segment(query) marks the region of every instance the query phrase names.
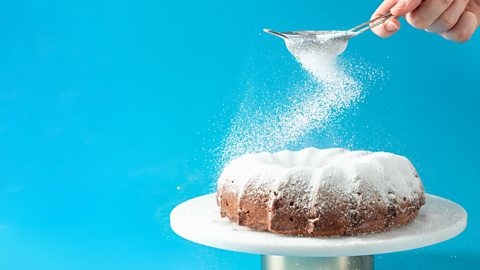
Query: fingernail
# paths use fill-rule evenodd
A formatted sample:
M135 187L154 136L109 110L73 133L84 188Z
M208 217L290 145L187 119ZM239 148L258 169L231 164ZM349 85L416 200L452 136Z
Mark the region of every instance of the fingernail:
M385 26L385 30L389 32L394 32L398 30L399 28L394 22L388 21Z
M396 5L394 7L393 6L391 10L400 10L404 8L407 4L408 3L404 0L399 0L401 1L398 1Z

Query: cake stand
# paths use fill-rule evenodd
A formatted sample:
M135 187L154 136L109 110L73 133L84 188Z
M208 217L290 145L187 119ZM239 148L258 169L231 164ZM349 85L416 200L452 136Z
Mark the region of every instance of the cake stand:
M391 231L357 236L317 238L307 237L286 236L265 232L254 231L231 222L225 218L221 218L214 194L209 194L186 201L174 208L170 216L171 226L175 233L186 239L199 244L226 250L248 253L261 254L262 270L285 270L300 269L304 270L323 269L341 270L352 269L365 270L374 268L374 255L384 253L403 251L432 245L455 237L465 229L467 222L467 212L459 205L446 199L436 196L427 194L425 204L421 209L417 218L410 224Z

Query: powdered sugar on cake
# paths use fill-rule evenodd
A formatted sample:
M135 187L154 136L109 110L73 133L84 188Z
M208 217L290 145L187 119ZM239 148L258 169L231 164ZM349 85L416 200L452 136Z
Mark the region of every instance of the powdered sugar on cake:
M387 202L393 199L398 200L415 198L424 192L421 182L415 169L408 159L402 156L384 152L352 151L340 148L324 149L307 148L300 151L284 151L273 153L248 154L232 161L225 168L218 181L219 190L227 180L228 186L238 192L238 196L242 195L244 187L248 184L281 192L293 192L297 197L296 201L300 202L306 207L314 201L311 197L315 195L318 188L335 190L339 197L357 195L358 200L368 200L369 195ZM277 188L282 184L282 189Z

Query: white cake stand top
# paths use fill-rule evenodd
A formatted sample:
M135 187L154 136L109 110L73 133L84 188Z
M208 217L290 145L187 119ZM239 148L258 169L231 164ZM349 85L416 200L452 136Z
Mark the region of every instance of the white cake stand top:
M408 250L431 245L447 240L456 236L465 229L467 222L467 213L462 207L455 203L443 198L426 194L426 204L422 207L418 216L411 224L391 231L358 236L346 237L313 238L309 237L284 236L266 232L258 232L239 226L225 218L221 218L214 194L209 194L189 200L179 205L172 211L170 216L171 226L175 233L184 238L196 243L216 248L240 252L271 255L313 257L356 256L377 254Z

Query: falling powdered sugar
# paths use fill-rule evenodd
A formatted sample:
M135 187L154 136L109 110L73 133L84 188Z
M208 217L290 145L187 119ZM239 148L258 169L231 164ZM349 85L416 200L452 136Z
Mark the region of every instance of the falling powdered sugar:
M274 152L293 147L307 135L322 129L336 116L359 100L362 95L362 84L352 77L347 70L336 58L337 54L341 53L346 45L345 41L327 36L323 36L321 42L301 39L287 39L286 44L288 49L302 66L313 78L313 82L306 85L289 97L287 104L279 104L271 110L248 110L248 104L242 104L239 113L233 121L231 128L223 144L220 161L223 165L233 159L247 153Z
M339 78L342 74L337 74L339 69L336 65L336 56L342 53L346 48L348 39L342 38L349 35L349 31L324 31L314 35L310 35L306 37L292 37L285 40L287 48L302 66L306 70L320 82L330 82L334 83L335 78Z

